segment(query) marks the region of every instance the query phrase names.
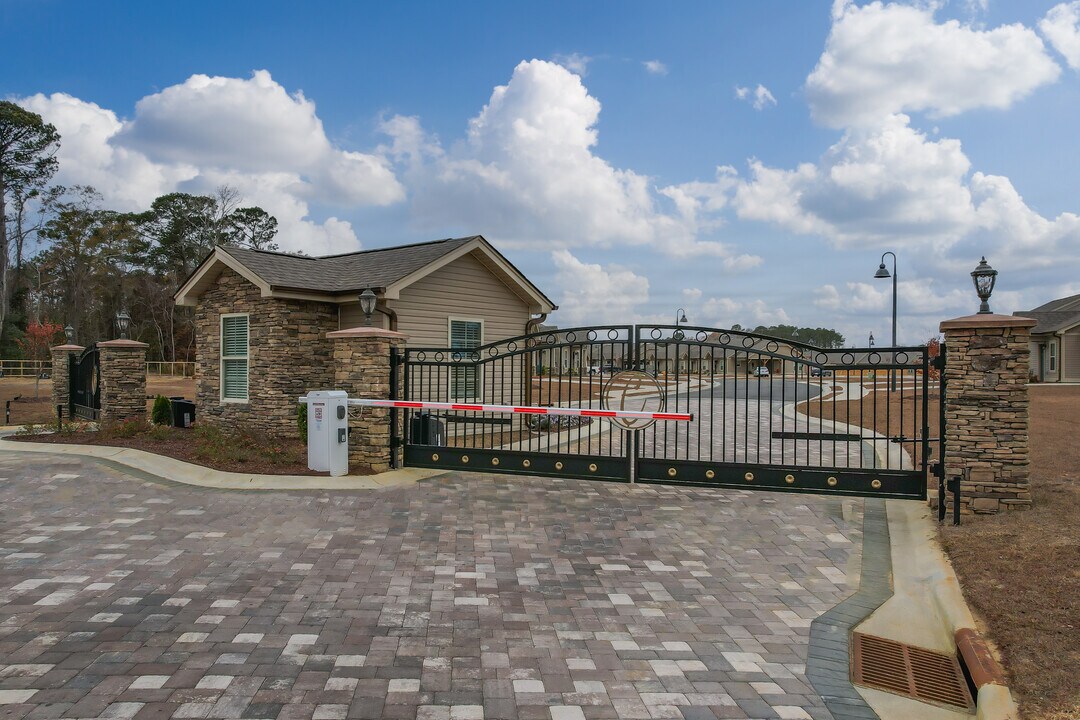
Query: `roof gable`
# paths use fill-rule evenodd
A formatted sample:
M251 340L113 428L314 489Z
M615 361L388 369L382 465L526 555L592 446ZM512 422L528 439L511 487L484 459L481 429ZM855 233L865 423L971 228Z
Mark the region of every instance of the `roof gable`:
M476 252L485 266L539 312L551 312L556 307L547 297L480 235L386 248L330 256L317 257L223 246L216 248L176 293L176 303L183 305L193 305L225 265L231 268L261 288L263 297L300 297L335 302L349 301L366 288L376 289L389 299L397 298L403 288L467 253Z

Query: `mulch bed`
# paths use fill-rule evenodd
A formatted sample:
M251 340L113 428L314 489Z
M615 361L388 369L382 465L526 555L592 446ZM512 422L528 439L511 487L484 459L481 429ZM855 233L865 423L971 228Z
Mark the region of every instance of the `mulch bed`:
M961 527L943 526L940 536L963 586L966 600L983 623L988 634L1002 652L1011 688L1018 697L1023 718L1047 720L1075 720L1080 717L1080 602L1080 442L1080 387L1035 386L1030 386L1031 412L1031 484L1033 509L991 516L964 516Z
M95 431L79 431L59 434L13 435L9 439L27 442L94 445L138 449L221 471L275 475L326 475L308 470L307 463L306 446L301 441L287 439L274 441L284 458L271 461L256 450L247 451L242 458L223 457L200 450L194 429L158 428L162 435L161 439L142 435L127 437L117 437ZM350 474L367 474L355 468L350 468Z

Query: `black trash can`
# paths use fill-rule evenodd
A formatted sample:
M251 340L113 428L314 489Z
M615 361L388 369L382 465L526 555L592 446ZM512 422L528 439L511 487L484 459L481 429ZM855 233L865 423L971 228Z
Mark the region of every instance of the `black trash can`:
M174 427L183 428L187 428L193 425L195 418L195 405L193 401L186 400L182 399L172 399L171 404Z
M410 444L422 445L441 446L445 445L446 439L444 423L437 418L427 413L422 413L413 417L411 421Z

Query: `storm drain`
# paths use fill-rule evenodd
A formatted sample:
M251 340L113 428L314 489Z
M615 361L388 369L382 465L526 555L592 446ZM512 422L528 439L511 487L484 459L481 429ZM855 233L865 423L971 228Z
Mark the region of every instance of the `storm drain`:
M925 702L938 703L967 710L974 708L966 679L956 657L877 637L854 632L852 657L854 682L863 685L914 698Z

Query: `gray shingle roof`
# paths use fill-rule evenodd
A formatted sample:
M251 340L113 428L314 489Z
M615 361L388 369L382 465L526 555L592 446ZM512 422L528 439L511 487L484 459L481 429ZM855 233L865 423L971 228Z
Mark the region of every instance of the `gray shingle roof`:
M224 246L223 250L272 286L281 289L309 291L332 294L361 291L366 288L385 288L478 237L472 236L323 257L312 257Z
M1033 317L1032 313L1057 312L1069 311L1073 314L1080 314L1080 294L1075 295L1051 301L1033 309L1030 313L1022 313L1026 316Z
M1061 311L1041 311L1037 309L1032 311L1014 313L1014 315L1030 318L1037 321L1037 325L1030 330L1034 334L1055 332L1069 326L1080 323L1080 311L1075 310Z

